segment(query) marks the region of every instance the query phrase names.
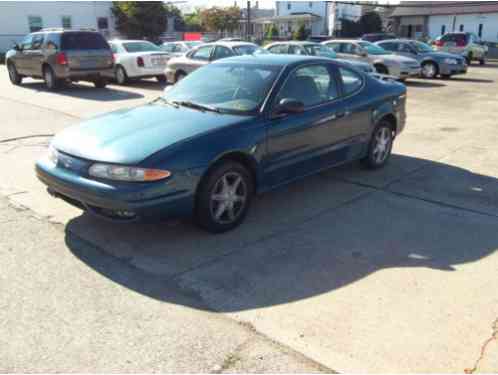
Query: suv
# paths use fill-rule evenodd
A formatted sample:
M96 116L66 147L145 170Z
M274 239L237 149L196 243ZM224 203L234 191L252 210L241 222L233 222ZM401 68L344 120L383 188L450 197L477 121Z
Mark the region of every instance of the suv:
M95 31L80 30L76 31L60 29L45 29L26 36L20 45L15 44L12 50L8 51L6 55L6 62L11 82L16 85L21 84L23 77L43 78L48 90L55 90L65 81L77 81L81 80L93 82L96 88L104 88L109 78L113 73L113 56L109 45L101 34Z
M473 60L479 61L481 65L484 65L486 61L486 55L488 51L487 47L476 34L467 32L461 32L459 33L448 33L437 38L434 43L435 49L439 51L452 53L461 55L467 60L467 64L470 65Z

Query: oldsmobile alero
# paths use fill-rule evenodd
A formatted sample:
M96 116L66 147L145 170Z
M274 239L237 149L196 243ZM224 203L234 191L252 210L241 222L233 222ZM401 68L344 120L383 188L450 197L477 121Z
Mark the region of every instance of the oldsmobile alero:
M152 220L193 216L199 225L209 231L218 233L233 229L244 220L254 195L328 168L358 159L371 168L380 168L388 162L395 137L403 130L405 123L406 88L402 84L380 77L369 76L349 65L316 57L289 55L255 55L224 59L199 69L167 90L163 95L148 104L99 116L67 129L54 137L46 156L36 163L38 178L47 185L51 194L99 216L119 221Z

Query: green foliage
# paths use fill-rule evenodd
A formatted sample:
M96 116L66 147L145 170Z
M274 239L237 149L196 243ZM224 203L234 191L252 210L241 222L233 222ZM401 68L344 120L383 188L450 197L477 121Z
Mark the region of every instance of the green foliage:
M305 25L304 23L300 23L298 29L298 30L293 33L293 38L294 40L303 41L307 39L310 33L305 27Z
M181 12L180 9L175 6L171 4L165 4L164 7L166 11L167 16L167 19L174 17L174 30L177 31L183 31L185 28L185 22Z
M189 31L198 32L205 31L203 26L202 25L201 21L200 12L198 8L194 13L186 15L183 19L184 23L184 31Z
M278 38L279 34L278 27L277 29L276 25L272 24L268 29L266 34L265 39L269 40L273 40L277 38Z
M168 11L162 2L154 1L114 1L112 11L115 18L116 29L122 34L129 38L136 39L140 39L157 40L162 33L166 31L167 23Z
M236 7L229 7L225 8L217 7L213 7L202 10L200 13L200 19L202 27L209 31L213 32L226 31L232 31L236 30L239 26L240 14L240 8Z

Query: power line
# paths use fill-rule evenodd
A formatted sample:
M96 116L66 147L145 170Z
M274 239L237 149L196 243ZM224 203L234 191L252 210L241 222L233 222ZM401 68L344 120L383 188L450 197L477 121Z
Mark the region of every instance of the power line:
M487 1L475 2L477 1L470 2L466 1L456 2L448 2L444 1L434 2L428 2L422 1L415 3L408 4L401 2L398 4L381 4L376 2L352 1L342 1L328 0L327 3L341 4L350 5L367 5L379 7L394 8L425 8L425 9L445 7L446 8L476 7L490 5L498 5L498 1Z

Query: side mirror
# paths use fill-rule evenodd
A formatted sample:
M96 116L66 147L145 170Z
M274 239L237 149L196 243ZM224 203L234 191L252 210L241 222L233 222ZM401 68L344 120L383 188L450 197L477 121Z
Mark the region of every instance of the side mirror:
M275 113L276 115L291 114L300 113L304 111L304 103L298 100L290 98L284 98L283 100L282 98L276 108Z

